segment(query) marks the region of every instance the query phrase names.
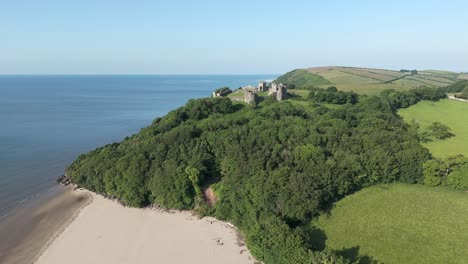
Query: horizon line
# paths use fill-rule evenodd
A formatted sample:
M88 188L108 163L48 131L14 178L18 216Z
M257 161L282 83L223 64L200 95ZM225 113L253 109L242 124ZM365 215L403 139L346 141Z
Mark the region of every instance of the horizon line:
M0 73L0 76L190 76L213 75L233 75L231 76L240 75L280 75L285 73Z

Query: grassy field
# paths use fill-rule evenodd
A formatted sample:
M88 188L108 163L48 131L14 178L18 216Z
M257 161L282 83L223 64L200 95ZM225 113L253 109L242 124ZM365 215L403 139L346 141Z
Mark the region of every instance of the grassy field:
M390 70L350 67L319 67L315 68L304 69L311 74L322 77L341 90L350 91L354 91L358 93L377 95L383 90L387 89L404 90L416 88L423 86L441 87L449 85L456 81L457 76L463 76L453 72L441 71L422 71L415 75ZM309 78L307 83L303 79L304 70L296 70L293 75L289 73L285 78L281 78L281 81L294 83L299 87L305 83L323 88L330 86L328 83L323 83L323 78L316 82L316 78Z
M300 89L289 89L288 92L289 93L305 98L307 98L308 94L312 91Z
M468 80L468 73L464 73L462 74L461 74L457 77L460 79L464 79Z
M468 78L468 74L462 74L453 72L432 70L420 71L416 74L391 70L369 68L347 67L330 66L328 67L319 67L293 70L277 78L275 82L279 83L294 84L298 89L305 88L314 87L326 88L330 86L336 86L339 90L348 91L352 91L363 94L377 95L382 91L387 89L404 90L418 88L423 86L436 87L444 87L454 83L463 78Z
M468 103L449 99L445 99L438 102L424 101L405 109L401 109L399 113L407 122L411 122L413 119L421 124L421 129L425 129L429 125L434 122L440 122L450 127L455 136L451 138L443 140L437 140L422 144L428 148L435 157L442 158L458 154L463 154L468 157Z
M227 96L230 98L237 99L243 99L244 97L244 92L241 90L237 90Z
M339 90L346 91L353 91L360 94L374 95L378 95L384 90L390 89L401 90L407 90L415 88L411 86L406 86L394 83L387 84L377 83L354 84L353 84L341 83L343 84L335 85ZM322 86L324 85L318 87L322 88L326 88L330 85L326 86Z
M468 263L468 193L455 191L450 189L431 187L419 185L394 184L376 186L364 189L337 202L329 215L324 215L310 224L315 231L318 244L323 243L347 256L358 260L362 263L369 263L373 260L388 264L397 263L435 263Z
M291 71L277 78L276 81L278 83L284 83L293 84L297 86L298 87L310 86L321 85L331 85L330 81L319 75L314 74L308 71L301 69L297 69L292 71Z

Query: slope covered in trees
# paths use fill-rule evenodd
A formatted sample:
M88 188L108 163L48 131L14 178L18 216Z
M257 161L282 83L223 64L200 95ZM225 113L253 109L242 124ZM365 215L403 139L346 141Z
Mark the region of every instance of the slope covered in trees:
M270 102L254 108L232 104L229 98L215 98L192 100L182 107L161 118L157 118L150 126L118 143L110 144L79 157L67 170L68 175L74 183L96 192L115 197L132 206L138 207L153 204L176 209L195 209L202 213L233 222L244 234L251 252L260 260L271 263L348 263L331 251L316 248L311 241L312 234L301 228L322 210L342 197L364 187L382 183L400 182L423 183L423 163L429 159L429 152L419 144L418 135L395 112L388 100L377 97L361 96L352 104L346 104L337 109L331 109L316 103L306 107L288 102ZM214 186L218 202L211 209L204 203L201 190L208 186Z

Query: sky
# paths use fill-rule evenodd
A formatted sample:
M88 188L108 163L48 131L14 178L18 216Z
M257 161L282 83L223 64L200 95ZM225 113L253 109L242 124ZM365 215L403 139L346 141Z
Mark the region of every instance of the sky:
M442 69L468 73L468 1L447 0L443 1L420 0L366 1L359 0L347 1L330 0L326 1L268 1L244 0L228 1L216 0L183 1L139 0L130 1L110 0L28 0L0 0L0 74L245 74L282 73L297 68L320 66L352 66L397 69Z

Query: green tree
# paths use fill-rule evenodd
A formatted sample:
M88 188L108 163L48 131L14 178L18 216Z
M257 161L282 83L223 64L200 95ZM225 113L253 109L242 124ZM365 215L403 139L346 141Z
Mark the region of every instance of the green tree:
M456 97L463 99L467 99L468 101L468 86L466 86L463 91L462 91L460 95L459 95Z
M442 140L443 139L449 138L454 136L455 135L450 132L451 130L448 126L443 124L439 122L434 122L427 128L430 132L430 136L434 137L434 138Z

